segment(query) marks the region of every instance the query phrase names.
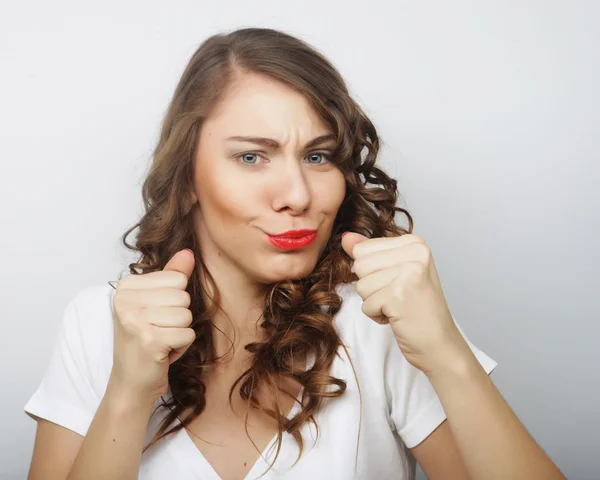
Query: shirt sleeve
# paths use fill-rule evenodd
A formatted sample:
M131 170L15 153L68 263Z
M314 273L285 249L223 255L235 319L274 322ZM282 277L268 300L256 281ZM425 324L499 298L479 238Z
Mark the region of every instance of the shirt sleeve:
M390 343L385 361L385 379L391 418L398 434L409 449L415 447L434 431L447 417L435 390L426 375L407 361L397 344L395 340ZM453 317L455 324L481 365L488 374L498 365L495 361L471 343Z
M69 302L64 310L63 317L52 351L41 382L24 407L25 412L36 421L43 418L67 428L81 435L85 436L101 400L94 386L94 377L98 369L93 367L94 362L93 353L97 350L93 349L93 332L86 331L86 321L93 322L93 318L81 319L80 305L82 294L80 293ZM89 295L92 290L86 290L84 294ZM94 340L99 343L101 337Z

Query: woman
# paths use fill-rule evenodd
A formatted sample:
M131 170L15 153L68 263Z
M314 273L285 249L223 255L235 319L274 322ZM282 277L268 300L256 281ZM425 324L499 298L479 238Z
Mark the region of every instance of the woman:
M430 479L564 478L519 422L487 376L497 364L467 340L450 314L429 249L423 239L412 233L412 217L397 205L396 182L375 166L379 144L376 129L349 94L341 76L328 61L304 42L276 30L250 28L208 38L193 55L174 93L143 191L147 213L123 238L125 245L142 255L115 288L95 286L83 290L68 304L59 338L42 383L24 409L39 421L30 479L161 479L322 478L413 479L416 459ZM396 210L408 215L409 231L394 224ZM139 226L135 247L125 237Z

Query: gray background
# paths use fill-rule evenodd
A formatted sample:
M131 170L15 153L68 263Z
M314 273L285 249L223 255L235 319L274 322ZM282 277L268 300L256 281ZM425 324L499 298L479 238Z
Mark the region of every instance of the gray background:
M431 245L450 308L472 341L500 363L492 378L526 427L570 479L600 479L599 411L600 375L598 268L600 152L599 44L600 1L386 1L357 2L309 1L195 2L106 1L97 3L56 0L0 3L0 201L3 265L0 311L2 327L0 473L2 480L26 478L36 425L21 409L39 383L66 303L81 287L115 278L130 259L117 244L119 235L138 219L141 209L140 185L157 135L161 116L188 58L202 40L216 31L249 25L281 28L308 40L324 52L348 80L354 94L376 124L385 143L381 163L397 180L407 208L416 217L415 231Z

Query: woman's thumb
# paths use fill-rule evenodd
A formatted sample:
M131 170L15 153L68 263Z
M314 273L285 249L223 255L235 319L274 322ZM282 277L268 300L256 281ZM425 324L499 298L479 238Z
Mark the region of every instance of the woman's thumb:
M167 263L163 269L163 271L169 270L174 271L178 271L186 274L189 279L192 274L194 270L195 262L195 258L194 254L190 249L186 248L175 253Z
M345 232L342 236L341 243L342 247L351 258L354 259L353 253L353 249L355 245L369 239L367 237L359 233L351 232Z

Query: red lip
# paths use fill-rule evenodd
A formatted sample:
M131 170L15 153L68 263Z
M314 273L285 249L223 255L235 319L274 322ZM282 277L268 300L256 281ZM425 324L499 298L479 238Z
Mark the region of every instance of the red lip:
M301 229L297 230L291 230L280 234L276 234L270 235L269 236L280 238L280 237L293 238L299 238L308 235L316 233L316 230L306 229Z
M293 230L275 235L271 235L267 234L269 241L276 247L286 250L293 250L303 248L313 243L317 236L317 230L302 229L300 230Z

